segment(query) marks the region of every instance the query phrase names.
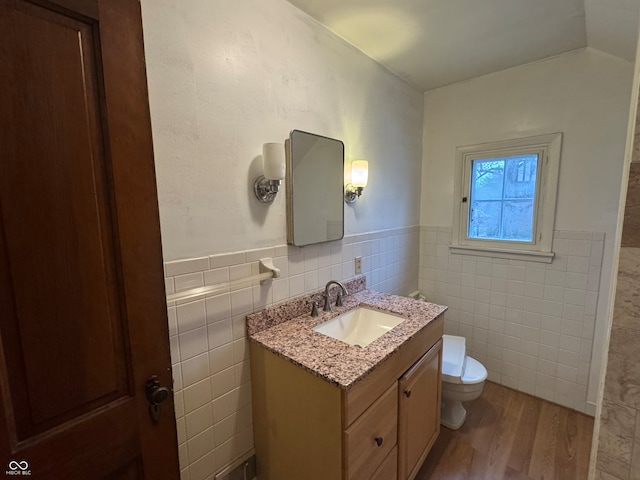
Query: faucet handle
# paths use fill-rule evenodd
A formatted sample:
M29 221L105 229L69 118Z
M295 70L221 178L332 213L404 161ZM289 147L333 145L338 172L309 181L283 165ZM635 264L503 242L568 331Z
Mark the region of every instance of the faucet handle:
M343 306L343 296L342 292L338 292L335 305L338 306Z
M322 296L324 300L323 311L332 311L332 308L330 302L330 298L329 294L325 292Z
M312 305L312 307L310 315L312 317L317 317L319 316L318 307L318 302L316 301L308 301L306 302Z

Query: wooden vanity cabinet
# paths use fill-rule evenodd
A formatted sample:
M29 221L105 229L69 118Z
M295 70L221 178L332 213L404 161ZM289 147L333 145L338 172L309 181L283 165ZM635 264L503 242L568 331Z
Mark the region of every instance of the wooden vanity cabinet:
M439 432L440 404L440 358L444 317L440 315L351 388L344 390L250 341L254 436L258 477L262 480L405 480L414 478Z

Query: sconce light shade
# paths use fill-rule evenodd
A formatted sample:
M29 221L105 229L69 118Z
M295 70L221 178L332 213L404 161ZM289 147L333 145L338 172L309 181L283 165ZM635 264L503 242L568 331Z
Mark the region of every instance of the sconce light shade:
M355 187L366 187L368 179L368 160L353 160L351 167L351 184Z
M285 154L283 145L279 143L265 143L263 146L263 169L265 178L269 180L284 180L286 173Z
M345 193L344 195L346 203L351 204L355 202L361 195L368 182L368 160L353 160L351 166L351 182L345 186Z
M256 196L261 203L269 204L273 202L279 190L281 182L286 176L286 168L284 146L280 143L265 143L263 146L263 152L262 159L264 175L260 175L254 182L254 192Z

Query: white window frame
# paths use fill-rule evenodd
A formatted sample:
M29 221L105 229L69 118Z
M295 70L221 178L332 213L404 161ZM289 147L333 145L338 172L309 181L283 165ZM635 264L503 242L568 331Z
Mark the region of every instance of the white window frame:
M554 256L552 249L562 137L562 133L548 134L456 148L456 156L454 186L454 203L451 253L524 260L551 263ZM487 158L500 158L520 155L524 154L539 154L535 202L534 237L532 242L472 238L468 236L471 176L472 161Z

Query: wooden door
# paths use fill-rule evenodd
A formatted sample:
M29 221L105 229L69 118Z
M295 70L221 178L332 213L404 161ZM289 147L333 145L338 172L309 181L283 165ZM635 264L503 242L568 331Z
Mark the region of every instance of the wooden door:
M139 5L138 0L0 0L0 470L8 475L29 473L37 479L178 479L176 432L172 396L162 405L158 425L152 424L144 387L150 375L157 375L164 386L171 388L170 360L157 201Z
M439 434L440 430L441 367L442 340L440 340L399 379L398 448L398 480L414 479Z

